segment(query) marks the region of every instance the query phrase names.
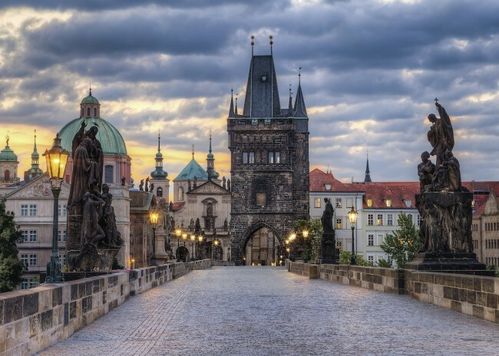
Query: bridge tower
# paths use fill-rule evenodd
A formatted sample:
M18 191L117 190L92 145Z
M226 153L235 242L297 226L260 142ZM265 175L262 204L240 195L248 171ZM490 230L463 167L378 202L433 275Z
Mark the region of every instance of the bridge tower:
M231 219L230 224L232 260L239 264L263 264L268 265L279 262L285 250L283 242L290 231L295 220L309 218L309 143L308 118L299 76L295 100L293 105L290 89L288 108L281 108L276 74L272 52L268 55L253 55L253 49L246 88L243 112L239 114L231 96L227 125L229 146L231 154Z

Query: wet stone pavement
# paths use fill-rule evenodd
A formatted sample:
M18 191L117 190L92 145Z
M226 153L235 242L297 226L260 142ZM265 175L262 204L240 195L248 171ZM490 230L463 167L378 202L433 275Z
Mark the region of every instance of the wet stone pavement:
M460 355L499 355L499 325L414 300L406 296L393 295L319 280L309 280L280 268L264 267L215 267L210 270L194 271L185 276L132 298L121 306L75 334L70 338L44 351L42 355L280 355L387 354L419 355L423 354Z

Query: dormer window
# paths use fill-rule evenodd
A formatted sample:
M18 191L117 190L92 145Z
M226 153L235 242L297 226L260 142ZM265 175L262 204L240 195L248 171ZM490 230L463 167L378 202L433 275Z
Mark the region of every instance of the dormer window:
M325 184L324 186L326 191L330 191L331 189L331 184Z
M367 205L370 209L371 208L373 204L373 200L371 199L367 199Z
M412 206L412 201L410 200L404 200L405 205L408 209L409 208Z
M386 202L386 207L390 208L391 206L392 208L392 200L390 199L386 199L385 204Z

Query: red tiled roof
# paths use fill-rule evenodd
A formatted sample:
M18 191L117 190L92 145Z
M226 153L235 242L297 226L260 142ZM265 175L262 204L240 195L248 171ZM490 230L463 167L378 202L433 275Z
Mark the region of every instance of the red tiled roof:
M409 208L415 209L415 195L419 193L420 185L418 181L404 182L380 182L360 183L356 182L350 183L343 183L336 179L332 173L326 173L321 170L316 168L310 172L309 178L310 180L310 192L325 192L329 191L336 192L364 192L364 208L388 208L386 204L386 199L391 199L391 208L396 209L408 208L405 201L411 201ZM494 191L497 196L499 196L499 181L474 181L470 182L463 182L463 186L476 193L481 191L485 192ZM372 207L367 207L367 201L372 198ZM482 209L479 202L475 206L475 210ZM331 190L326 190L325 185L330 184ZM476 194L474 198L483 197ZM487 199L488 194L484 195Z
M181 202L173 202L170 206L171 211L175 212L182 209L184 207L185 203L184 201L179 201Z
M473 216L474 217L479 217L483 214L487 200L488 200L489 196L487 193L487 195L483 194L485 195L475 195L474 197Z

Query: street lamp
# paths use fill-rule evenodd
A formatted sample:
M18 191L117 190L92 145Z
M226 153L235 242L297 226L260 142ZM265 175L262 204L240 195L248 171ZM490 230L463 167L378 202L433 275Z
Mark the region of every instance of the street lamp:
M303 236L305 239L308 238L309 234L309 231L305 229L302 231Z
M62 282L61 266L58 253L58 243L57 239L58 231L58 201L61 190L61 186L64 178L65 170L69 154L69 152L63 149L61 145L61 140L58 133L54 140L53 145L50 150L46 150L44 156L46 157L47 169L50 179L52 193L54 198L53 213L53 226L51 259L47 266L46 283L53 283Z
M198 239L196 251L196 254L198 259L201 259L200 246L203 241L203 237L204 236L200 235L199 234Z
M179 246L180 239L182 235L182 230L179 228L178 227L175 231L175 233L177 240L177 248L178 250Z
M153 251L153 259L155 256L155 245L156 235L155 233L159 218L159 212L155 210L151 210L149 214L149 221L151 225L153 233L153 239L152 243Z
M349 210L348 214L348 218L351 224L352 236L352 244L351 265L355 265L356 263L356 259L354 245L354 231L357 219L358 214L352 205L350 212Z
M193 234L192 233L190 237L191 239L191 259L194 259L194 244L196 240L196 236Z

